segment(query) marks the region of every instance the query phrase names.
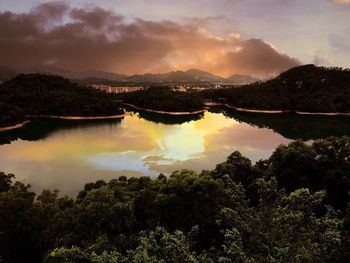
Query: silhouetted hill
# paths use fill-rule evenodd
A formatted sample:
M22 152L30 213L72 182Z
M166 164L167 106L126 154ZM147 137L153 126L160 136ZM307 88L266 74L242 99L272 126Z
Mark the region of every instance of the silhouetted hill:
M204 109L204 105L197 93L182 92L171 90L170 88L162 87L151 87L150 89L127 93L122 94L118 94L117 97L125 102L136 106L142 108L161 111L174 112L192 112Z
M197 80L195 77L190 74L185 73L187 72L179 71L173 71L168 73L162 74L160 75L163 80L167 82L196 82Z
M76 72L50 66L46 66L38 65L17 67L2 65L0 65L0 81L8 80L15 76L19 74L42 74L55 75L59 75L66 78L73 79L83 79L90 78L111 80L116 81L121 81L126 79L127 75L117 74L112 72L108 72L95 70L88 70Z
M148 82L152 83L163 82L187 83L208 82L218 82L225 81L225 79L210 73L196 69L191 69L186 71L172 71L167 73L159 74L152 74L136 75L130 76L126 79L131 82Z
M172 72L161 74L153 74L135 75L128 77L127 80L131 82L147 82L151 83L162 82L194 82L198 81L196 78L182 71L172 71Z
M224 102L237 107L256 109L264 109L268 110L277 109L296 111L321 112L350 112L350 69L317 67L313 65L304 65L286 71L276 78L262 83L256 83L236 88L226 90L210 91L206 92L207 97Z
M116 103L112 101L111 97L107 94L98 90L80 86L64 78L59 76L36 74L21 74L16 77L4 83L0 87L0 101L5 102L9 105L4 105L1 107L11 107L11 111L7 110L2 112L5 116L1 118L4 122L0 122L0 126L6 126L9 122L14 121L16 116L11 117L10 112L20 109L27 115L50 115L73 116L102 116L119 114L123 112Z
M196 69L190 69L186 71L185 72L185 73L190 75L200 81L218 82L225 81L225 79L219 76L215 75L211 73Z
M101 71L93 70L87 70L85 71L77 72L70 78L79 79L88 79L86 78L103 79L117 81L121 81L125 80L127 76L122 74L117 74L117 73Z
M6 81L12 78L18 74L18 72L14 69L8 66L4 65L0 65L0 82Z

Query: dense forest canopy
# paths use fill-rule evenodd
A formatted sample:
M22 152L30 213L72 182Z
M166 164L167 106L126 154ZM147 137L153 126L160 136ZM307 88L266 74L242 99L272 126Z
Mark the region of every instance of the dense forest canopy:
M213 170L198 173L188 170L175 171L168 177L161 174L155 180L148 177L132 178L121 177L108 182L102 181L86 184L76 198L58 197L58 191L45 190L39 196L32 192L29 185L14 181L14 175L0 173L0 261L11 263L16 262L111 262L238 262L243 263L278 262L309 263L336 262L350 262L350 212L349 201L350 179L350 137L317 140L311 146L299 141L279 146L269 159L253 163L238 152L233 153Z
M166 87L150 87L149 89L117 95L118 98L123 100L123 102L127 103L132 104L138 107L155 110L175 112L191 112L205 109L204 108L204 104L198 94L193 92L185 92L175 91L170 88Z
M274 79L264 82L259 82L244 86L228 89L207 91L203 93L204 97L218 101L224 102L232 106L253 109L302 111L315 112L350 112L350 69L317 67L313 65L305 65L290 69Z
M24 115L44 115L67 116L100 116L121 114L123 112L108 94L94 89L80 86L60 76L36 74L22 74L0 85L0 108L6 111L1 111L0 118L0 126L5 126L14 123L24 118Z

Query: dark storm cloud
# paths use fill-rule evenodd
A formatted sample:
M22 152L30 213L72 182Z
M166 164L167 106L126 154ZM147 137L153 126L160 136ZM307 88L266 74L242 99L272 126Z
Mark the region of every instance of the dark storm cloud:
M86 25L86 26L91 27L97 29L101 29L110 26L112 26L121 22L123 18L120 16L114 14L110 11L108 11L98 7L94 8L90 10L80 9L73 9L70 13L70 17L73 19L78 20Z
M32 8L32 12L36 17L45 19L44 20L44 21L61 19L65 12L69 9L69 5L67 3L59 1L52 1L54 2L47 3L43 3L37 6L33 9Z
M100 8L71 8L63 2L52 2L38 5L29 12L20 14L8 12L0 13L0 64L19 65L50 65L72 70L94 69L128 73L154 72L195 67L215 73L225 75L233 73L240 73L264 76L274 74L298 64L297 61L280 52L271 45L259 39L243 40L237 35L229 35L222 37L212 35L197 22L183 24L167 21L154 22L135 18L130 22L113 12Z

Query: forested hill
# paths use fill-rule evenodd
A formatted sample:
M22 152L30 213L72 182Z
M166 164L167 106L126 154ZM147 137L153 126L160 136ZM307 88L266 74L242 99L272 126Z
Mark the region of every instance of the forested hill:
M117 98L121 99L123 102L131 104L142 108L161 111L174 112L193 112L205 109L204 108L204 104L198 94L199 93L183 92L175 91L167 87L151 87L146 90L142 90L134 92L126 93L117 95Z
M0 108L3 109L0 114L0 127L18 123L18 119L24 119L24 115L50 115L73 116L100 116L120 114L123 112L113 100L106 93L93 89L79 86L60 76L36 74L22 74L4 83L0 87Z
M317 67L313 65L305 65L290 69L274 79L261 83L257 83L227 90L209 91L206 95L212 99L224 101L233 106L252 109L263 109L267 110L274 109L278 109L296 111L321 112L350 112L350 69Z

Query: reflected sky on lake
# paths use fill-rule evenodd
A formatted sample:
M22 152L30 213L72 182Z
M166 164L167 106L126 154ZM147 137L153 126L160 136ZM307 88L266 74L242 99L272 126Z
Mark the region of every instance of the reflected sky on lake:
M122 175L131 176L138 176L143 175L156 176L160 173L168 174L175 170L189 168L198 171L205 169L213 169L217 163L223 162L230 153L237 150L254 161L264 158L268 158L277 145L290 141L269 129L261 129L244 123L240 123L234 119L225 117L222 113L214 113L206 112L202 119L173 125L158 123L139 118L138 115L128 115L121 122L103 123L82 127L54 131L44 138L36 141L25 141L20 139L0 146L0 171L15 174L17 179L31 184L36 192L45 188L50 189L59 188L63 194L74 195L85 183L101 179L108 180Z

